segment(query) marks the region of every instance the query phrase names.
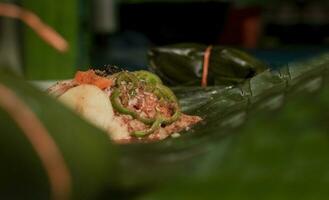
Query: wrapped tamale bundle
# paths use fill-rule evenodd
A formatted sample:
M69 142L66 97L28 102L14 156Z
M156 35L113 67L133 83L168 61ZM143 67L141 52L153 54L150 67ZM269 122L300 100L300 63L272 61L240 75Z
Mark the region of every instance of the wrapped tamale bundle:
M165 83L172 85L201 85L202 78L206 78L206 82L202 85L234 85L243 82L268 68L266 64L250 55L247 53L237 49L221 46L208 46L200 44L188 43L178 44L153 48L149 50L148 55L151 70L158 74ZM204 77L206 72L207 77Z

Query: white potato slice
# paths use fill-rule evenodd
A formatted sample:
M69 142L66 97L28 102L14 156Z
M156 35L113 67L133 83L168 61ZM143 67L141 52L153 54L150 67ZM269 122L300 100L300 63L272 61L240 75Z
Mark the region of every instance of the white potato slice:
M97 87L96 86L84 84L70 89L60 96L58 99L72 109L78 113L86 119L98 127L108 132L112 138L112 139L116 140L125 139L129 138L129 133L126 125L121 123L115 118L113 110L111 103L107 94Z

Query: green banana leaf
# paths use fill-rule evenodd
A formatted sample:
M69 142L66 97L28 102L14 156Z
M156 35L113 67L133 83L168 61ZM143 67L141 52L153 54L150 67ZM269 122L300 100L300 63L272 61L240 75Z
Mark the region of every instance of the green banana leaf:
M204 59L204 56L207 46L201 44L191 43L183 43L181 44L177 44L160 47L156 47L149 50L148 55L151 70L158 74L165 83L172 85L195 85L199 86L201 83L202 72ZM237 49L221 46L214 46L211 51L209 60L208 85L233 85L241 83L268 68L265 64L252 56L244 52Z
M48 131L50 135L58 146L67 164L72 177L72 199L92 199L102 191L111 178L113 165L117 159L116 149L111 143L103 132L93 127L75 115L69 110L59 104L43 92L36 89L23 80L8 73L0 73L0 84L12 90L37 116ZM0 150L1 165L0 166L0 199L48 199L50 194L48 179L36 153L22 131L4 109L0 105L0 125L1 129Z
M318 191L316 198L328 193L324 189L327 182L328 148L327 140L328 126L328 85L329 53L304 62L291 64L276 71L267 70L236 86L189 87L181 86L173 89L179 99L184 112L200 115L204 118L204 122L185 132L178 138L171 138L157 143L120 145L111 143L106 134L87 123L43 92L36 89L23 80L8 73L0 72L0 84L6 86L18 96L36 115L46 128L60 150L72 176L71 199L96 199L119 198L128 199L138 196L143 199L167 199L171 196L201 199L202 195L214 199L218 194L218 188L222 188L221 196L233 199L241 197L272 197L304 197ZM24 136L21 130L0 105L0 125L1 129L0 157L2 161L0 167L0 198L46 199L50 196L49 182L41 163L28 140ZM295 120L295 133L281 131L281 123L291 125ZM301 188L306 195L295 195L294 190L283 186ZM325 86L317 96L314 92ZM276 112L278 117L269 118ZM246 124L244 128L239 128L242 124ZM284 102L291 103L284 106ZM201 193L196 189L200 187ZM277 109L284 107L282 111Z
M327 186L329 182L329 142L328 138L329 134L329 73L329 53L305 62L292 64L281 69L276 75L286 82L284 87L277 85L276 91L269 89L273 95L269 95L267 99L263 97L264 102L253 105L253 96L250 100L250 108L246 110L248 118L247 122L240 128L229 132L230 136L222 139L219 143L214 145L211 151L199 162L193 175L185 176L180 176L156 189L140 195L138 199L144 200L185 199L197 200L202 199L221 199L230 200L253 199L299 199L303 200L318 199L328 199L329 193ZM273 88L266 77L259 85L264 81L269 88ZM222 143L230 143L229 148L223 149ZM256 90L251 81L245 85L251 86L257 94ZM263 90L260 94L265 94Z
M244 126L232 132L232 136L224 138L216 145L211 150L204 159L200 160L193 175L177 177L164 185L139 196L141 200L189 199L193 200L210 199L240 200L249 199L268 199L272 200L281 199L287 200L292 199L308 200L312 199L323 200L329 197L327 186L329 182L328 176L329 158L329 143L328 139L329 133L328 116L329 89L328 85L320 92L309 94L300 94L289 100L280 110L271 113L263 112L251 114ZM230 143L229 147L223 150L222 143Z

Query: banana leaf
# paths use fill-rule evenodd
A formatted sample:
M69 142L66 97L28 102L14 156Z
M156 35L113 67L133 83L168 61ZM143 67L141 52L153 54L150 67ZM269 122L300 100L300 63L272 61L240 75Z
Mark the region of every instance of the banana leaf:
M212 151L208 152L206 158L202 159L193 175L179 177L157 188L139 196L139 200L189 199L193 200L208 199L242 200L247 199L282 199L286 200L291 199L309 200L314 199L328 199L329 195L327 187L329 182L328 175L329 160L328 156L329 150L328 134L329 134L328 116L329 89L328 84L321 92L311 93L300 93L290 100L279 110L275 112L259 112L248 115L250 119L240 128L231 132L230 137L223 138L219 144L214 146ZM223 149L221 143L230 142L229 148Z
M28 106L45 127L52 138L60 150L69 169L72 181L71 195L72 199L93 199L99 194L111 178L113 165L117 159L116 149L110 142L104 133L90 125L46 95L45 93L36 89L20 78L14 76L9 73L4 72L0 74L0 83L1 87L5 87L16 94L18 98ZM48 199L50 196L49 182L44 169L36 152L18 124L13 119L9 113L5 111L4 107L0 105L0 125L1 129L0 150L1 163L0 168L1 173L0 186L0 199ZM1 96L6 98L2 92Z
M106 199L112 197L129 199L138 196L147 199L168 199L169 195L177 195L176 198L188 196L198 199L203 195L215 198L219 187L223 188L223 197L236 198L241 197L235 191L240 191L248 197L266 197L266 194L273 194L273 198L292 194L291 190L283 188L280 184L303 189L311 184L299 186L297 181L301 180L303 184L321 178L307 191L312 192L320 191L319 195L327 194L323 188L328 179L323 175L327 168L328 146L326 138L329 129L326 121L328 112L328 85L329 54L324 54L308 61L290 64L277 71L266 70L236 86L213 86L205 88L180 86L173 89L179 99L184 112L200 115L204 118L204 122L185 132L178 138L171 138L157 143L120 145L113 144L104 133L86 122L50 97L19 78L4 72L0 73L0 84L16 94L32 111L43 124L58 147L63 156L72 178L71 199ZM0 156L2 160L0 167L0 199L47 199L50 195L49 179L39 158L20 128L4 107L0 105L0 123L1 131ZM298 122L294 133L280 134L280 123L291 124L294 119ZM289 107L291 116L290 121L280 115L278 109L284 106L283 113ZM284 105L284 102L301 102L310 107L295 106L291 104ZM310 124L308 131L304 134L297 134L303 131L305 124ZM282 167L282 172L289 174L285 177L277 171L275 167ZM325 86L317 99L314 92ZM280 117L270 119L275 110ZM289 152L291 145L296 147L293 152ZM260 127L261 131L254 131L255 127ZM201 193L197 194L197 187L201 188ZM306 108L315 108L314 113ZM294 174L294 170L300 170L298 174ZM294 182L289 184L289 176ZM311 160L312 169L307 163ZM247 125L243 128L238 128L243 124ZM275 197L275 190L280 192ZM307 178L302 179L304 172ZM287 182L280 179L288 178ZM316 115L321 118L311 118ZM245 132L249 134L238 134Z
M264 90L258 90L250 81L241 88L251 88L251 93L250 108L246 110L248 119L241 128L230 131L230 137L222 138L221 143L230 142L230 146L223 150L221 144L214 145L212 151L208 152L207 156L198 163L198 168L193 176L180 176L156 189L139 196L140 200L187 199L197 200L202 199L224 199L228 200L255 199L301 199L305 200L314 199L327 199L329 195L327 188L329 181L328 177L329 157L329 144L328 140L329 128L328 122L329 116L329 53L305 62L291 64L272 74L285 81L284 87L279 86L279 81L277 87L270 86L267 75L262 78L253 78L264 81L259 82L258 86L265 82L272 94L265 95ZM253 98L260 94L261 98ZM257 100L260 103L254 104Z
M180 44L177 44L160 47L156 47L149 50L148 55L150 66L150 70L158 74L165 83L172 85L195 85L199 86L201 84L202 72L204 61L204 57L207 46L201 44L191 43L184 43ZM211 51L209 60L208 85L235 85L242 82L269 68L263 62L244 52L237 49L221 46L214 46Z

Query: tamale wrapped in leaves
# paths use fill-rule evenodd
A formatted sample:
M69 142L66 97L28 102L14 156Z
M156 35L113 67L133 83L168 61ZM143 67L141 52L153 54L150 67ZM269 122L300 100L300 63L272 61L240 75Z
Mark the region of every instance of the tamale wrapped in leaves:
M243 193L248 196L255 192L253 197L257 196L258 187L275 197L291 196L291 191L280 188L283 183L292 187L297 186L305 191L324 193L323 187L326 176L320 176L327 169L328 143L324 140L328 129L326 121L328 91L322 91L320 97L308 108L323 105L323 109L317 109L317 115L325 114L323 119L311 120L314 114L304 107L287 104L284 110L289 108L293 110L289 123L294 121L313 124L307 134L300 134L304 129L295 129L292 135L280 134L280 127L270 126L271 120L263 120L273 115L273 111L283 106L284 102L312 102L312 97L309 92L318 91L324 84L328 89L329 54L325 54L304 62L288 64L277 71L266 70L236 86L213 86L205 88L180 86L173 89L177 96L184 112L200 115L204 118L204 122L181 134L180 138L170 138L160 142L145 144L118 145L111 143L104 133L88 124L53 99L38 91L25 82L7 73L0 73L0 84L12 91L32 110L46 128L63 155L72 177L71 199L95 199L101 195L105 199L113 196L113 191L120 191L124 194L134 188L138 194L148 191L161 184L167 183L167 190L151 195L149 199L158 199L162 194L164 199L168 199L167 193L199 198L194 191L187 189L201 186L192 184L199 178L213 176L202 189L208 196L213 195L207 188L218 189L218 184L225 189L222 197L235 197L234 187L240 188ZM32 199L44 199L50 192L48 179L37 155L22 133L20 128L1 105L0 114L1 137L0 153L3 160L1 167L1 190L6 190L6 197L26 197ZM241 136L241 140L236 140L239 136L237 129L242 123L249 127L263 127L262 131L256 133L250 132ZM307 191L308 186L283 180L300 180L304 185L308 179L301 179L305 174L314 183L313 177L323 178L315 183L319 188L313 187ZM177 182L177 177L186 177L188 174L190 183L185 189L177 190L178 184L189 184L185 181ZM287 152L281 149L288 149L292 145L298 145L293 154L284 157ZM310 162L317 166L326 166L322 168L308 166L313 151L318 161ZM286 119L280 121L280 112L277 112L279 117L273 119L283 123ZM297 174L291 173L297 168L301 171ZM277 165L283 172L273 170ZM316 128L316 124L323 124ZM318 130L318 134L311 131ZM255 170L261 174L254 174ZM267 166L266 170L260 167ZM316 169L311 172L307 169ZM263 141L268 143L265 147ZM260 154L258 150L265 153ZM306 145L306 149L301 148Z
M200 85L204 63L204 58L207 47L206 45L190 43L178 44L153 48L149 50L148 54L151 70L158 74L167 84L176 85ZM233 85L241 83L247 79L252 77L268 68L263 62L244 52L237 49L221 46L215 46L211 49L209 61L208 85Z

